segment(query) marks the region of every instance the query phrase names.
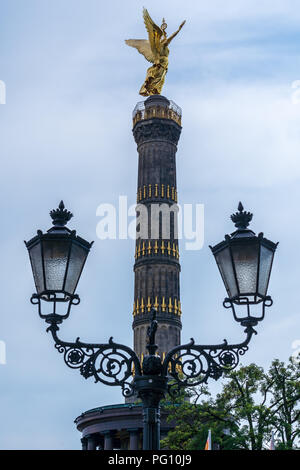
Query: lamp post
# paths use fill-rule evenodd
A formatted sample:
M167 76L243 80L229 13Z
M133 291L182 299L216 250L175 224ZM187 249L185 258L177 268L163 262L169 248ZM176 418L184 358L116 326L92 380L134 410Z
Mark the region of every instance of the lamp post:
M246 338L240 344L228 344L227 340L215 345L197 345L192 338L189 343L175 347L167 353L163 361L156 353L155 337L158 324L156 318L156 310L152 309L151 322L147 332L148 342L147 346L148 352L141 364L135 352L129 347L115 343L111 337L107 343L84 343L78 339L74 342L66 342L58 337L59 324L69 316L72 305L77 305L81 301L75 291L88 254L92 244L78 236L65 226L72 216L61 201L58 209L50 212L54 225L47 233L37 232L37 236L25 243L29 252L36 289L36 293L31 296L31 303L37 304L40 317L49 324L46 332L51 332L56 348L63 356L67 366L74 369L79 369L84 378L93 377L96 381L112 386L121 386L123 397L128 397L136 394L143 402L143 450L158 450L160 439L160 402L167 392L174 396L183 388L207 382L209 378L219 379L225 371L233 370L238 365L240 356L248 350L248 345L255 331L254 326L265 317L265 307L272 306L272 300L267 291L274 255L277 245L247 228L253 215L243 210L243 205L239 203L238 212L231 216L237 230L230 235L226 235L224 241L211 248L220 271L228 295L223 304L225 308L231 308L235 319L245 328ZM254 315L250 308L259 305L263 311L258 315ZM45 304L53 306L49 314L42 311ZM240 315L236 308L246 308L246 314ZM58 306L66 305L65 311L58 313Z

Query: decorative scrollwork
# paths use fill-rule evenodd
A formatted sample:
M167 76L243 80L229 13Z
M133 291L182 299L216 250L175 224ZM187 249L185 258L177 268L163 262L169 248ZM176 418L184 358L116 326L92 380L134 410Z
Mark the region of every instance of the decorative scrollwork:
M84 358L84 353L81 351L77 349L72 349L70 350L69 350L65 359L67 363L71 366L78 367L78 364L80 364L83 362Z
M167 373L172 376L175 382L170 384L169 389L169 393L174 396L178 395L180 388L183 387L196 386L202 383L206 383L209 378L218 379L225 373L236 368L239 363L240 358L248 349L248 344L253 334L256 334L255 330L250 326L246 328L247 338L243 343L235 345L229 345L225 339L221 345L195 345L193 338L189 344L175 347L168 353L164 361L162 369L162 374Z
M149 354L144 358L143 367L143 372L138 358L135 352L129 347L115 343L111 337L106 344L82 343L78 337L74 343L60 340L56 334L59 329L56 317L52 317L50 325L46 330L51 332L55 342L55 346L59 353L63 354L64 360L67 366L73 369L79 369L82 376L87 379L94 376L95 382L101 382L107 385L121 387L123 396L128 397L136 393L136 381L143 376L156 376L158 381L162 378L166 379L172 377L168 386L169 393L175 396L179 394L182 387L196 386L207 382L209 378L219 379L223 373L236 368L242 355L247 351L252 335L257 333L251 324L247 325L245 331L247 337L243 343L230 345L225 339L220 345L195 345L193 338L188 344L177 346L168 353L162 364L160 357L155 355L156 346L155 341L155 335L157 327L156 312L152 311L151 326L148 331L148 342L147 347Z
M73 369L79 369L82 376L87 379L94 376L95 382L101 382L108 385L121 387L123 395L127 397L134 393L132 383L128 380L131 379L133 367L137 374L141 374L140 364L136 355L131 349L126 346L120 345L113 342L112 337L107 344L94 344L82 343L79 338L73 343L64 342L57 337L58 326L54 323L46 330L51 332L54 339L56 349L64 356L64 360L67 366Z

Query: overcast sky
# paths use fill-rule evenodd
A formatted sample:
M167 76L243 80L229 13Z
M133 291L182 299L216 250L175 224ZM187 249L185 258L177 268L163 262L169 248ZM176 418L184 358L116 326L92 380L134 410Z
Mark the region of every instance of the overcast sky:
M135 202L137 174L137 151L132 135L132 109L141 98L138 94L148 66L143 57L123 42L129 38L147 38L142 19L142 6L147 7L153 19L159 23L165 17L170 35L185 18L185 27L170 46L169 69L163 94L177 103L183 110L183 129L177 152L178 191L180 203L205 204L205 246L199 251L181 251L181 294L183 314L182 342L193 336L198 343L241 342L244 331L221 305L226 293L208 245L217 243L234 229L229 217L241 199L246 209L254 212L252 228L278 244L269 290L274 302L243 360L243 364L255 363L267 368L275 357L285 361L293 352L292 342L300 339L299 290L300 271L299 238L300 163L300 98L292 84L300 78L300 17L299 2L286 0L235 0L202 2L171 0L159 1L43 0L0 0L0 79L6 83L6 105L0 105L1 191L1 292L0 339L6 343L7 365L0 365L0 449L80 449L80 435L72 422L81 412L98 406L124 402L120 391L82 378L78 372L67 368L61 355L55 350L45 325L29 301L34 287L28 255L23 242L35 235L37 229L47 230L50 226L49 210L55 208L61 199L75 215L69 226L94 244L78 287L81 302L61 328L61 336L68 341L80 336L82 340L104 342L113 334L116 341L132 345L132 324L134 240L100 241L96 236L96 210L100 203L117 204L119 195L127 195L130 204ZM212 391L220 386L210 382Z

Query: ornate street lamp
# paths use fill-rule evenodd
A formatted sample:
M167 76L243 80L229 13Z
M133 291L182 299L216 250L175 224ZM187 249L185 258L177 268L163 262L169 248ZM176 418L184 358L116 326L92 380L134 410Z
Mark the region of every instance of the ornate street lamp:
M39 315L49 323L53 321L60 323L70 315L70 309L72 304L79 304L80 300L75 291L88 254L92 244L88 242L80 237L76 236L76 231L72 231L65 227L66 223L74 216L70 212L66 210L63 201L61 201L58 208L49 212L54 226L48 230L45 234L38 229L37 235L28 242L25 242L29 253L37 293L32 295L31 302L39 305ZM53 306L53 311L46 315L42 314L41 301L50 302ZM57 302L68 303L67 312L63 315L57 313Z
M267 292L272 266L274 254L278 243L276 244L264 238L263 233L256 236L254 232L247 228L254 215L249 212L244 211L241 201L238 207L238 212L230 216L237 230L230 235L225 235L225 240L213 247L210 247L214 255L226 289L229 297L225 299L223 304L225 308L231 308L236 321L240 322L244 326L251 325L255 326L259 321L263 320L265 313L265 307L271 306L273 302ZM262 310L261 314L255 316L251 315L251 305L257 305L262 303ZM246 307L246 316L238 316L235 306L241 306Z
M40 316L50 324L46 331L52 334L57 349L64 356L65 364L71 368L79 369L84 378L93 377L96 381L112 386L120 386L125 397L136 394L143 402L143 450L159 450L160 434L160 402L167 392L173 395L178 394L181 388L206 383L209 378L219 379L223 373L232 370L238 365L240 356L248 350L248 345L255 331L253 327L263 319L265 306L270 306L272 301L267 292L274 253L277 245L264 238L262 234L256 235L247 227L253 215L244 211L240 202L238 210L231 218L238 229L230 236L226 236L224 241L212 248L216 260L229 297L224 302L224 306L232 308L235 319L245 327L246 339L240 344L230 344L226 341L216 345L196 345L193 339L187 344L174 347L163 360L156 353L155 337L158 324L156 320L156 310L152 309L151 323L147 332L148 342L147 346L148 352L141 364L135 352L127 346L115 343L111 337L107 343L84 343L78 339L74 342L67 342L60 339L57 334L59 329L58 324L68 317L72 304L79 304L79 298L75 291L91 245L64 226L72 216L61 202L58 209L50 213L54 226L45 234L39 231L37 236L26 243L29 252L37 293L31 297L32 303L38 304ZM250 315L250 305L263 304L263 314L257 317ZM54 310L49 314L41 314L41 301L52 302ZM56 302L68 302L67 313L62 315L56 313ZM247 315L241 318L235 313L235 306L247 306Z

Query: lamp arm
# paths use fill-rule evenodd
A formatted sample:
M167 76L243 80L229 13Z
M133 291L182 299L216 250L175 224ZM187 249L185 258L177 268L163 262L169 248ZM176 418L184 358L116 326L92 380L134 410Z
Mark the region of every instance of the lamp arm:
M132 396L134 392L132 383L129 380L133 373L136 375L141 375L141 368L139 360L135 352L127 346L115 343L111 337L107 343L100 344L94 343L83 343L78 337L75 342L67 342L60 339L57 334L59 328L56 322L52 322L46 331L51 333L55 344L55 348L62 354L66 365L73 369L79 369L84 378L94 377L95 382L101 382L107 385L114 386L120 386L124 397Z
M253 334L257 334L252 325L248 325L245 330L246 338L242 343L236 344L228 344L227 340L218 345L197 345L193 339L187 344L174 347L166 356L162 365L162 375L170 375L175 381L171 380L169 386L169 393L173 395L178 394L181 387L197 386L202 383L207 383L209 377L217 380L226 372L235 369L239 363L240 356L243 356L247 350Z

